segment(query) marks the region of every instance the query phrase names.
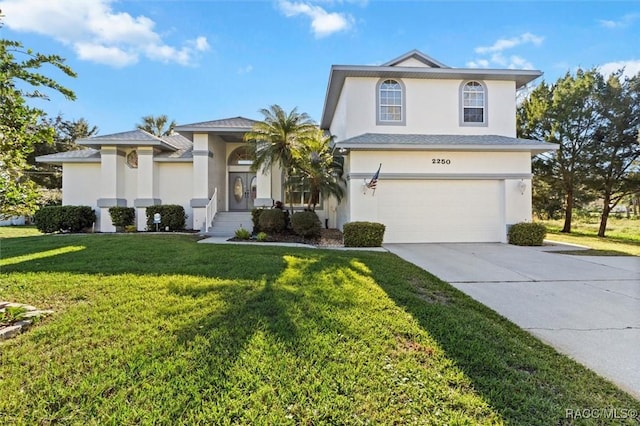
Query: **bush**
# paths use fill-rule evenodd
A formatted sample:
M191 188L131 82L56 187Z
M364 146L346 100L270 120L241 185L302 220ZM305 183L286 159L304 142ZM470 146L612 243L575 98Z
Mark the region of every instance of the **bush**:
M268 236L269 235L264 232L259 232L256 236L256 240L260 242L263 242L267 240Z
M117 227L125 227L134 224L135 218L135 208L131 207L110 207L109 212L113 225Z
M270 233L276 233L280 232L284 230L286 225L284 212L279 209L266 209L259 215L259 230Z
M372 222L352 222L344 224L343 228L343 235L344 245L347 247L380 247L382 244L385 228L384 224Z
M129 233L133 233L137 232L137 226L135 225L128 225L124 227L125 231L125 232Z
M163 230L168 226L171 231L184 230L186 222L186 215L183 207L179 205L158 205L154 206L146 207L147 225L148 230L155 230L154 217L154 213L160 213L161 217L161 222L159 225L159 229Z
M546 227L540 223L518 223L511 226L508 233L508 243L521 246L541 246L546 235Z
M255 208L251 210L252 221L253 225L253 232L255 233L260 232L259 220L261 213L266 209L260 208Z
M307 238L320 237L321 223L316 213L312 211L295 212L291 217L291 224L294 232L298 235Z
M68 232L81 232L86 229L91 227L96 220L96 215L94 210L88 206L46 206L38 210L34 215L34 219L37 229L44 233L49 233L61 231Z
M251 233L246 229L242 227L235 231L235 238L237 238L243 240L249 240L251 236Z

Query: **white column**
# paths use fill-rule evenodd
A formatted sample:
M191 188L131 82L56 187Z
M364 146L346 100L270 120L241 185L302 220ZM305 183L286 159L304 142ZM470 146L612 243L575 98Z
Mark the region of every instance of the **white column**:
M202 229L206 216L206 207L209 200L209 159L214 155L209 148L209 135L196 133L193 136L193 178L192 197L190 203L192 209L193 229Z
M113 146L103 146L101 149L101 180L100 195L97 201L97 206L100 210L98 228L99 232L115 232L115 227L112 225L111 218L108 211L109 207L118 206L126 206L126 199L122 198L118 198L119 176L123 171L125 158L124 157L124 152L118 151L117 147Z
M139 231L143 231L147 228L146 219L146 208L150 206L162 204L158 196L156 188L157 174L157 166L154 160L154 154L153 147L137 147L138 162L137 191L134 203L136 210L136 226Z
M273 204L272 191L272 174L271 170L263 167L262 166L256 175L257 191L256 198L254 201L254 207L271 207Z

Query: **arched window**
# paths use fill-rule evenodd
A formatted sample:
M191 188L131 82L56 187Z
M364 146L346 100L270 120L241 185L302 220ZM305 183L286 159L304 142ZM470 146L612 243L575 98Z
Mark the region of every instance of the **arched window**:
M377 99L377 124L404 124L405 120L405 111L404 88L401 82L391 79L385 79L378 82Z
M244 146L235 149L230 155L228 161L228 165L253 165L253 159L252 154L248 147Z
M470 82L463 83L461 89L461 125L486 125L487 121L486 94L487 95L485 85L477 81L468 81Z

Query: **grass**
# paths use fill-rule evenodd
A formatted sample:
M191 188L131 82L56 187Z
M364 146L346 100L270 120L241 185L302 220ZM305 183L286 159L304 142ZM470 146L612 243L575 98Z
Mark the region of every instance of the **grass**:
M23 225L19 226L6 226L0 227L0 239L7 238L12 238L32 236L43 235L37 229L34 225Z
M586 246L593 250L578 252L569 254L601 256L608 255L627 255L640 256L640 220L609 218L606 237L602 238L597 236L599 224L598 218L582 219L576 219L572 225L572 232L569 234L559 232L562 228L563 224L563 220L540 221L548 228L548 233L546 239L553 241Z
M640 403L597 375L557 352L501 317L426 272L387 253L197 244L191 235L73 235L8 238L0 241L0 298L56 310L31 331L0 344L0 423L9 424L338 424L573 424L564 410L613 407L640 410ZM597 418L579 424L599 424Z

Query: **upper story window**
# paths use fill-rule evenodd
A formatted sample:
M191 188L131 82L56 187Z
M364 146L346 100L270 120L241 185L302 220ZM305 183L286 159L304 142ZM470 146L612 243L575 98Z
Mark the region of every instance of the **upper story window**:
M378 83L377 98L377 124L394 125L401 125L405 123L405 104L404 87L400 81L390 79L382 80Z
M477 81L470 81L468 82L464 82L461 87L461 125L471 125L482 126L486 125L487 121L486 89L485 85Z

